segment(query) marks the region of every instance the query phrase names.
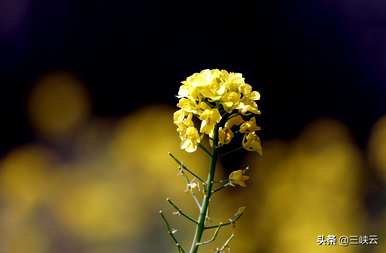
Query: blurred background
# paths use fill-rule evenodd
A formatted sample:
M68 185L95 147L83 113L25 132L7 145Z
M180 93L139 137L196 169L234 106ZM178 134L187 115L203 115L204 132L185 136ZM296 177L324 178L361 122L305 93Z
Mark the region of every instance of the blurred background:
M191 239L191 226L172 214L165 202L165 196L171 197L187 210L193 210L194 204L185 191L184 179L177 177L176 166L166 153L171 151L204 176L208 161L202 153L187 154L179 150L179 141L172 120L179 85L188 75L206 68L219 68L242 73L263 97L259 105L264 115L261 120L264 157L240 152L223 161L218 176L223 176L245 164L251 166L249 187L244 189L233 188L218 194L212 216L215 221L225 220L241 206L248 206L236 228L224 229L222 236L212 245L201 248L202 252L213 252L233 230L237 237L231 244L232 251L237 253L386 252L386 74L386 3L380 0L246 1L182 1L177 3L153 1L0 0L0 215L0 253L121 253L176 252L157 214L162 207L177 231L176 235L187 245ZM379 235L378 245L359 246L319 246L316 242L318 235Z

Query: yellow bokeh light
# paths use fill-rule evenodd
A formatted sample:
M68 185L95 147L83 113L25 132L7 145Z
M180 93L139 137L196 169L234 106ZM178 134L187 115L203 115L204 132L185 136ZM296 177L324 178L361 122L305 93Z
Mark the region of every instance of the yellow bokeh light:
M87 93L79 81L69 74L65 73L52 73L39 80L31 93L29 104L29 111L32 124L42 135L49 137L62 137L67 135L78 126L87 116L89 112L89 99Z
M369 144L369 154L370 162L373 167L378 170L379 174L383 177L386 183L386 116L381 117L374 126L370 137Z
M169 157L168 152L175 154L178 158L197 172L203 174L206 168L207 162L207 156L203 153L196 155L190 155L180 150L179 143L179 139L172 121L173 110L168 107L162 106L155 106L144 108L135 112L126 118L119 122L114 136L112 140L111 153L115 165L125 170L129 169L140 170L146 175L147 181L146 180L147 188L159 191L156 187L161 187L169 193L181 192L184 187L183 178L177 178L177 164ZM154 194L153 190L150 194Z
M358 195L359 191L359 170L362 162L346 128L336 121L328 120L321 120L310 125L304 131L293 143L285 143L277 141L265 143L264 155L262 159L251 158L252 178L253 183L249 192L248 211L254 214L242 218L250 218L246 226L241 226L240 237L234 243L235 251L250 252L266 251L275 253L286 252L302 253L315 252L326 252L326 247L320 246L316 243L317 236L330 234L341 235L360 233L363 221L363 211L360 207ZM328 248L328 252L354 252L355 248L335 246ZM245 247L247 243L254 245L255 248ZM251 223L255 223L255 229L252 229Z
M10 228L6 233L2 234L2 238L0 238L0 252L19 253L26 253L24 252L33 253L47 253L51 252L49 246L49 242L46 235L43 231L39 230L36 225L30 225L25 223L15 227Z
M107 173L103 175L99 174L95 169L88 170L83 167L83 170L73 171L71 173L65 172L58 177L58 182L59 186L53 196L51 208L60 223L75 236L87 241L99 241L110 240L120 238L129 238L142 231L138 227L143 221L141 213L142 206L141 203L133 204L137 196L128 186L128 180L120 179L112 177ZM75 169L73 167L66 169ZM131 220L134 216L136 218Z
M51 152L39 145L30 145L17 148L5 156L0 163L0 205L5 208L0 209L0 234L9 234L0 239L0 252L47 252L48 245L51 241L50 231L42 229L36 214L44 209L52 219L52 231L59 231L83 246L84 252L107 252L136 249L153 235L161 237L157 243L166 241L161 245L173 247L157 214L157 209L163 209L174 228L178 228L177 237L187 247L192 235L192 224L186 222L179 216L171 214L175 210L168 205L162 196L170 197L189 214L196 218L197 210L189 193L185 192L186 184L183 177L177 177L177 165L167 154L172 152L189 167L204 178L207 171L208 158L201 150L192 155L180 150L178 136L172 121L173 108L157 105L142 108L117 121L97 119L84 124L89 110L87 95L79 83L68 74L53 74L39 82L31 97L30 109L32 122L45 137L65 137L79 127L70 146L73 157L62 160L55 159ZM360 205L360 168L364 167L360 154L346 128L338 122L331 120L321 120L311 124L293 141L266 140L264 144L264 156L257 158L255 154L247 154L250 165L248 187L242 189L235 187L215 194L210 212L211 225L228 219L240 206L247 206L246 210L235 229L230 226L223 229L215 243L201 248L201 252L213 252L214 248L222 245L231 232L237 234L231 244L232 252L253 253L257 252L288 253L329 252L333 253L354 252L356 247L325 247L317 245L316 240L319 234L362 234L366 229L362 225L365 215ZM386 120L384 116L374 127L369 145L369 149L372 165L385 175L385 144ZM217 176L226 177L222 167L218 165ZM207 232L204 239L210 239L211 233ZM17 235L25 236L25 244ZM62 152L54 149L50 151Z
M2 198L10 205L15 205L21 208L28 208L33 206L40 201L44 200L45 196L50 192L51 181L50 178L52 162L53 158L52 154L42 147L36 146L26 146L17 149L11 152L1 161L0 170L0 190Z

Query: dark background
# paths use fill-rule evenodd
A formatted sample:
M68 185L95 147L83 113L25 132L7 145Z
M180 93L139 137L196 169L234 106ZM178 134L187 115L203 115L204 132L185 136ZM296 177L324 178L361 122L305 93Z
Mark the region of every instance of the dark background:
M1 113L0 150L1 154L17 145L33 140L34 134L29 122L26 107L27 96L37 79L43 74L60 69L74 73L87 87L91 94L94 114L103 117L118 117L144 104L167 103L173 104L177 101L170 94L176 94L179 84L186 76L205 68L220 68L243 73L246 78L262 95L261 109L263 113L264 138L290 138L298 134L308 122L321 117L328 117L340 120L348 126L360 147L365 147L370 127L382 114L386 113L385 56L386 23L385 4L381 1L315 1L209 1L100 1L60 0L56 1L14 0L0 0L0 107Z

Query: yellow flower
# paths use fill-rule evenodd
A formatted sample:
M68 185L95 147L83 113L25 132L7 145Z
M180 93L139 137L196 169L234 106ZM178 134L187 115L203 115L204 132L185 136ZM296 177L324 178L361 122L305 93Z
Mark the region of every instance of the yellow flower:
M209 86L219 77L220 73L221 72L217 69L210 70L208 69L204 69L206 70L202 70L200 73L196 73L187 78L186 83L190 83L192 86L193 87L202 87Z
M246 83L243 83L239 85L238 87L239 93L240 91L243 95L247 95L248 96L252 91L252 86Z
M237 171L233 171L229 176L229 181L232 186L238 185L244 187L246 187L247 186L245 182L248 180L249 180L249 176L244 175L244 171L242 170L235 170Z
M207 98L213 101L216 101L220 99L226 91L226 87L222 81L224 77L223 72L217 69L213 69L215 70L208 70L201 72L205 76L207 80L211 81L205 84L207 85L203 85L199 87L199 91L202 97Z
M194 126L194 124L192 120L193 114L182 109L176 111L173 116L174 118L174 122L177 126L177 131L181 140L181 149L185 150L188 152L194 152L197 148L197 146L200 141L200 136L197 129Z
M194 99L186 98L181 98L178 103L177 106L185 111L195 113L197 112L198 106Z
M229 91L235 91L240 92L239 89L239 87L245 84L244 79L241 73L236 73L230 72L229 74L228 72L224 81L226 86Z
M243 94L243 96L249 99L254 100L260 100L260 96L259 92L255 91L252 91L252 86L248 84L244 83L243 83L238 86L238 88L239 92Z
M201 114L202 111L209 109L211 109L211 107L205 102L200 102L198 106L198 114Z
M262 148L260 139L255 132L251 132L246 134L245 133L242 143L243 148L249 151L255 151L261 155L262 155Z
M238 105L240 101L241 96L240 93L233 91L232 91L223 95L223 96L221 99L221 101L225 111L230 112L232 112Z
M187 97L191 96L192 91L192 87L191 84L185 81L183 81L182 84L179 89L177 97L179 98L183 98L183 97L187 98Z
M256 91L252 91L247 97L252 100L257 101L255 100L260 100L260 93Z
M250 112L254 114L260 114L262 113L258 110L257 103L255 101L248 99L242 99L242 100L239 104L237 108L238 110L239 108L240 113L244 115Z
M234 116L227 120L226 124L225 122L225 127L230 128L232 128L234 126L238 126L244 122L243 118L241 117L243 116L238 115L236 116Z
M180 98L184 97L186 98L190 98L198 100L199 94L199 87L204 87L210 85L213 79L213 76L209 75L211 74L210 70L204 70L199 73L195 73L187 78L185 81L183 81L178 93L178 97Z
M230 143L234 136L234 134L231 129L226 127L224 128L220 127L219 130L219 142L221 145L228 144Z
M243 76L239 73L227 72L226 70L212 69L205 69L198 73L194 73L183 81L179 89L178 94L179 101L177 106L181 109L174 113L173 119L185 150L194 151L203 134L213 137L215 127L217 126L219 130L219 138L218 142L220 145L229 144L235 135L231 128L235 126L240 126L240 133L245 134L242 144L245 149L260 152L261 147L260 142L256 134L250 134L260 129L256 124L256 120L253 116L249 121L244 122L243 116L247 115L248 117L260 114L256 100L260 100L260 95L257 91L253 91L252 86L246 83ZM198 138L197 136L193 122L193 117L199 120L200 127L198 133L202 135ZM224 125L218 126L222 118L221 113L226 112L224 115L231 115Z
M256 125L256 121L255 117L253 117L248 121L243 123L240 127L240 133L248 133L256 131L261 129L260 127Z
M260 94L256 91L252 91L252 87L248 84L244 84L239 87L240 92L244 95L243 96L237 108L244 115L249 112L253 113L254 114L261 114L261 113L258 109L257 103L254 101L259 100L260 100Z
M193 126L188 126L190 127L187 127L183 134L182 139L181 145L181 149L182 149L190 153L191 152L193 152L197 150L198 143L200 143L200 136L197 129Z
M181 109L177 111L173 114L174 125L175 124L179 127L185 126L185 127L189 126L193 126L194 125L192 120L193 116L193 114L182 109Z
M215 83L209 87L201 88L200 93L203 97L210 99L211 101L215 101L220 100L220 99L223 95L225 91L225 87L221 84L217 83Z
M173 120L174 124L179 125L177 124L181 124L184 121L186 116L187 116L188 113L182 109L179 110L175 112L174 112L173 116Z
M203 111L200 116L201 123L200 132L203 133L207 134L211 136L215 127L216 124L221 121L221 116L218 110L219 109L207 109Z
M217 69L210 70L206 69L198 73L196 73L190 76L184 81L181 83L183 84L180 88L178 93L178 97L192 98L198 100L202 98L207 98L213 100L219 100L224 93L226 89L221 79L225 77L221 77L226 73Z

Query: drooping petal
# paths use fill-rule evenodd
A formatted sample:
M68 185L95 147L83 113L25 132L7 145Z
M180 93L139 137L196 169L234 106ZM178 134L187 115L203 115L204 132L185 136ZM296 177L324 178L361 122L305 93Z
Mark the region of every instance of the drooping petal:
M256 125L256 121L255 117L253 117L248 121L244 122L240 127L240 133L248 133L257 131L261 129L260 127Z
M248 180L249 180L249 176L244 175L244 171L242 170L235 170L237 171L233 171L229 176L229 180L231 184L235 186L236 185L243 186L241 187L245 187L247 186L245 182Z
M242 143L243 148L249 151L254 151L262 155L262 150L261 141L260 139L255 132L251 132L244 135L244 137Z

